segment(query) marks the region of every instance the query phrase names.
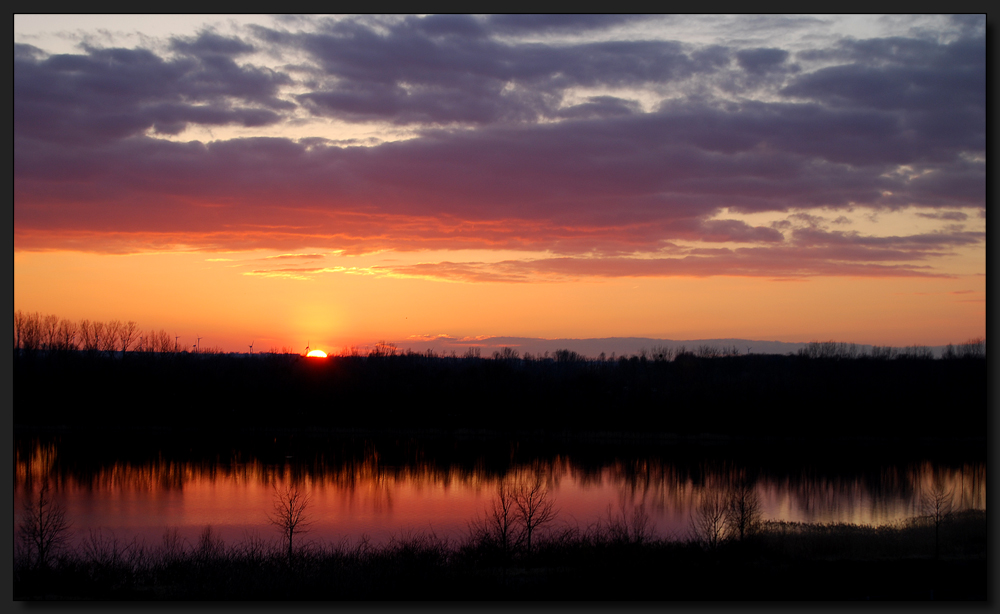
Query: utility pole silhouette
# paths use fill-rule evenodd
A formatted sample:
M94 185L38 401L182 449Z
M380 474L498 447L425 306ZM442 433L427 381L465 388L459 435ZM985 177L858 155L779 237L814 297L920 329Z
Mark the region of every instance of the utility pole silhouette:
M179 341L179 336L175 336L175 353L179 350L178 339Z
M196 350L200 352L200 339L203 338L199 336L198 338L197 336Z

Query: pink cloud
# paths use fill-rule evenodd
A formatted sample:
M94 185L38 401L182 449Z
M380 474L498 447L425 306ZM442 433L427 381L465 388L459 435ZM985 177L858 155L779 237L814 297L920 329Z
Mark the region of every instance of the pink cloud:
M454 281L521 283L540 280L565 281L586 277L649 277L682 276L704 277L724 275L729 276L795 278L814 276L891 277L951 277L927 266L874 264L861 262L833 262L820 258L796 257L809 251L788 249L779 254L737 250L724 254L688 256L680 258L552 258L532 260L504 261L495 263L469 262L460 263L448 262L393 266L373 267L373 271Z

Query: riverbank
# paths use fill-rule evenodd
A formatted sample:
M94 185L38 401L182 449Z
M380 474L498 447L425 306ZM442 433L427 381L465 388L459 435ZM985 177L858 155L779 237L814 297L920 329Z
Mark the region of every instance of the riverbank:
M675 437L849 437L904 438L980 436L988 416L986 358L930 359L823 358L761 355L706 357L683 354L670 361L633 357L614 360L443 357L414 354L373 357L348 356L314 360L277 356L138 354L121 357L68 352L14 357L14 425L18 427L191 428L206 431L310 429L427 429L470 434L480 432L533 433L545 435L608 433L653 433Z
M937 557L934 521L915 517L886 527L766 522L757 534L711 547L704 541L660 539L636 527L609 522L547 534L530 547L504 547L480 533L454 543L425 534L402 536L378 547L364 542L331 544L313 542L300 545L289 558L280 543L251 537L229 546L213 538L209 530L197 544L170 543L169 534L157 545L94 537L87 547L55 556L48 567L35 568L29 555L14 556L14 600L110 599L115 600L340 600L344 599L443 600L549 599L556 600L986 600L988 590L985 510L971 510L949 515L939 526Z

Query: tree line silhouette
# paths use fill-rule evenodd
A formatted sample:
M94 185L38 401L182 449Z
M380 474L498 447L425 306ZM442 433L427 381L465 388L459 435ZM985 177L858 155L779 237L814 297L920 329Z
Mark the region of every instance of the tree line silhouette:
M748 354L705 346L694 349L658 347L634 355L587 358L567 349L544 355L521 354L514 348L502 348L487 359L474 347L461 356L399 350L391 343L381 342L363 354L357 347L322 360L266 351L257 355L168 351L163 333L138 335L134 323L79 326L91 332L71 338L72 326L64 320L15 312L14 417L15 426L166 426L225 429L258 428L475 428L508 431L653 431L683 434L774 435L983 436L987 417L985 339L952 346L945 359L932 360L919 349L863 351L848 343L815 343L794 355ZM118 402L105 402L112 390Z

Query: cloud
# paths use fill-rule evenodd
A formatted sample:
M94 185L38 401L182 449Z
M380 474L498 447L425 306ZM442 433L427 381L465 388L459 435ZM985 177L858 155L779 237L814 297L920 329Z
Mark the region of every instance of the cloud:
M197 37L175 37L171 39L171 48L183 54L205 58L210 58L218 56L228 56L232 57L244 55L255 51L255 47L251 44L244 42L240 37L226 37L209 30L200 32Z
M823 276L874 277L952 277L925 266L855 262L838 262L829 258L832 254L822 254L799 249L763 250L719 250L713 254L699 254L678 258L554 258L490 263L478 262L447 262L392 266L372 267L375 273L459 282L491 283L563 282L587 278L658 277L684 276L689 277L735 276L744 277L800 277Z
M535 275L938 275L922 263L985 240L985 235L953 228L904 237L829 231L817 210L874 212L915 207L925 219L962 222L961 206L985 209L985 39L975 20L949 28L963 37L899 36L864 40L803 37L804 51L769 42L702 43L613 35L617 28L643 24L644 17L560 16L501 17L435 16L280 20L276 28L253 27L237 36L208 31L169 40L165 50L83 47L80 53L55 55L16 43L14 69L15 249L77 249L114 253L152 249L274 249L306 260L305 248L360 254L379 250L472 249L535 251L538 259L503 263L438 263L385 271L457 279L526 280ZM286 124L326 126L327 118L373 126L408 126L407 139L373 144L364 138L245 137L208 142L167 140L193 126L267 127L275 135ZM738 18L732 22L737 31L808 32L816 20ZM773 212L789 219L759 226L721 216ZM287 64L257 65L260 57L295 59ZM834 211L832 225L851 222Z
M35 142L17 144L15 184L20 230L86 229L108 232L171 232L232 238L237 244L256 234L281 249L311 246L345 250L447 248L535 249L562 252L657 250L674 240L781 242L780 231L733 221L708 220L723 206L744 211L783 211L810 206L839 207L979 203L975 188L963 195L963 183L882 177L885 166L870 168L833 164L787 152L718 151L712 142L704 147L681 134L662 141L656 135L674 118L640 117L536 127L427 134L424 138L366 148L300 144L288 139L243 139L205 144L130 138L95 150Z
M534 15L509 15L490 15L486 20L485 27L494 32L506 34L539 33L555 33L560 32L577 33L610 28L618 25L645 19L643 15L586 15L582 14Z
M762 242L771 243L783 241L784 237L780 232L772 228L760 227L752 227L744 222L736 220L710 220L700 224L701 232L698 233L698 238L703 241L712 242Z
M980 151L985 148L985 112L986 104L984 39L979 36L964 38L945 45L928 40L897 38L841 41L834 49L800 54L800 57L821 58L846 62L799 75L780 91L786 96L813 100L835 109L862 109L890 114L894 120L913 132L919 140L945 147L959 147Z
M146 49L98 48L86 47L84 53L45 56L23 46L15 53L14 72L15 138L44 140L64 144L91 144L116 140L142 134L148 130L161 134L176 134L189 124L257 126L276 124L291 105L277 97L279 88L292 82L288 76L265 69L239 65L227 54L207 54L205 48L224 47L222 38L213 35L209 43L203 37L190 43L174 42L180 57L165 59Z
M281 255L269 256L265 258L269 260L276 259L324 259L326 255L322 254L279 254Z
M757 75L765 74L777 70L781 70L781 66L788 58L790 54L787 50L772 48L756 48L738 51L735 55L740 66L749 73Z
M641 110L638 102L609 96L588 97L584 103L562 108L556 113L559 117L567 119L591 119L635 114Z
M813 228L794 229L793 235L796 242L815 246L848 245L870 248L899 247L916 251L977 244L985 240L985 233L970 231L937 232L903 236L866 236L854 231L825 231Z
M718 70L721 65L718 56L699 54L674 41L638 40L605 41L555 45L499 39L494 35L514 31L548 31L584 21L598 26L623 21L589 16L479 19L458 16L429 16L374 23L352 19L320 22L316 32L289 33L257 27L259 38L303 51L318 64L312 91L297 95L297 101L314 114L350 121L386 121L397 124L446 125L456 123L479 125L501 122L523 122L558 116L566 90L582 87L625 87L652 83L665 84Z

